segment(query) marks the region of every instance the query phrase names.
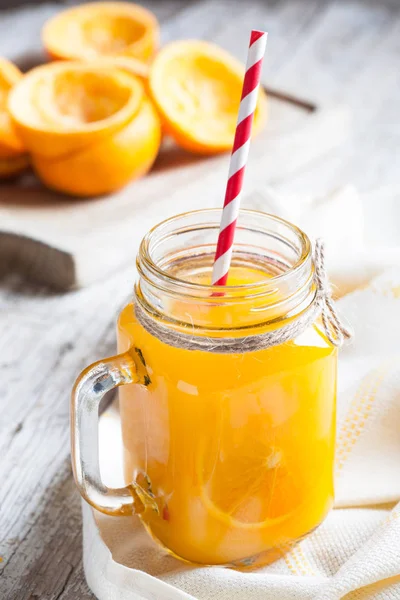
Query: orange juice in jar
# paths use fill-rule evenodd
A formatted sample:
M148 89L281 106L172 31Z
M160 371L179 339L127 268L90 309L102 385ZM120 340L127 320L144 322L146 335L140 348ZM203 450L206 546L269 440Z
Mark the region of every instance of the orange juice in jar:
M210 284L220 211L205 210L180 215L158 225L145 236L138 255L139 279L136 286L134 301L122 310L118 323L118 355L89 367L78 379L73 396L72 411L73 461L76 480L82 496L101 512L119 515L137 512L150 534L173 555L196 564L246 567L269 562L320 524L333 503L333 477L337 351L326 335L318 317L318 294L311 246L307 236L296 227L276 217L252 211L241 211L227 287L215 289ZM118 385L119 391L126 487L116 490L106 488L100 478L96 452L97 436L97 406L104 392Z

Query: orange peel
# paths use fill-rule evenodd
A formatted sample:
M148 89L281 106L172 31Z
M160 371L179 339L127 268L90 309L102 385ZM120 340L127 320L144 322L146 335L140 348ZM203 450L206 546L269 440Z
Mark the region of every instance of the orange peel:
M170 43L161 50L150 67L149 80L150 93L160 113L165 130L174 138L178 145L194 153L211 154L231 150L235 131L244 73L244 66L227 52L215 45L204 41L187 40ZM253 123L253 136L260 131L266 121L266 95L261 89Z
M159 45L159 24L154 14L141 6L127 2L93 2L70 8L61 12L49 20L45 25L42 32L43 43L48 53L53 59L72 60L90 60L96 58L110 56L131 56L146 62L151 60Z
M49 186L59 191L79 196L90 196L108 193L124 185L130 180L143 174L149 169L157 154L160 143L160 124L158 116L144 91L143 85L138 78L113 66L72 61L52 63L36 68L26 75L12 91L9 98L9 110L18 132L32 156L32 163L39 176Z
M47 186L58 191L76 196L88 197L110 193L124 186L130 181L141 177L151 168L160 146L161 132L158 116L152 104L145 96L136 117L118 131L95 144L74 153L52 160L48 160L39 154L35 154L32 158L33 166L38 175Z
M29 161L23 144L21 140L18 136L8 111L8 99L11 89L21 80L22 74L16 66L5 58L0 58L0 177L2 178L14 176L25 169L28 165Z
M99 65L106 67L113 67L121 70L139 78L143 84L147 84L149 69L149 65L133 57L129 56L118 56L114 57L105 57L100 59L96 59L89 64Z

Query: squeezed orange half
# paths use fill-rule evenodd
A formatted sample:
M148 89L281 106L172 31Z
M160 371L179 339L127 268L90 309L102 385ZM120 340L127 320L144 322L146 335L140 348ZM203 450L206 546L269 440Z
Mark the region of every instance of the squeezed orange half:
M318 525L332 506L337 354L316 323L291 342L255 351L227 354L179 348L167 345L146 331L137 321L131 303L122 310L118 325L119 352L134 348L147 374L147 385L129 384L119 390L124 450L125 478L127 483L137 483L143 491L146 506L141 518L153 536L177 556L194 563L245 566L268 562ZM235 324L241 320L240 304L220 310L211 306L202 317L210 327L217 328L229 318ZM266 273L245 267L234 267L230 273L230 285L262 281ZM177 303L171 308L178 320L182 311L198 310Z

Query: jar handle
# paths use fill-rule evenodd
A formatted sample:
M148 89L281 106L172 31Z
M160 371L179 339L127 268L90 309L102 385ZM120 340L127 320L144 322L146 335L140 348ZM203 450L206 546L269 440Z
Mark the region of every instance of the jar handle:
M73 388L71 400L71 453L74 476L80 494L91 505L105 514L118 516L129 515L139 512L143 505L134 488L130 485L120 488L109 488L101 481L99 462L99 442L98 438L99 404L105 393L121 385L138 382L139 378L135 363L129 352L99 361L86 368L78 377Z

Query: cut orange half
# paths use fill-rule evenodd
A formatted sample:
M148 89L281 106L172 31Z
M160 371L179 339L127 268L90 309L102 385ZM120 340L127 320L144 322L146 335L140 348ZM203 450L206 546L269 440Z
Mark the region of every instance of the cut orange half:
M51 188L75 196L88 197L110 193L122 187L132 180L142 176L149 170L155 159L159 149L161 137L161 131L158 114L149 99L145 96L136 116L119 130L99 141L70 154L52 160L35 153L32 157L33 167L44 183Z
M0 58L0 158L7 159L15 156L19 156L25 152L24 146L18 136L10 117L7 106L9 94L11 90L22 78L22 74L16 66L4 58Z
M150 68L149 81L149 89L164 122L166 131L171 134L179 145L192 152L210 154L230 150L233 144L244 73L244 66L228 53L217 46L203 41L188 40L173 42L163 48L156 57ZM253 135L258 134L266 119L266 96L261 90L253 124Z
M56 157L68 154L98 141L118 130L134 117L142 103L144 93L143 86L137 78L111 66L93 65L89 63L59 62L37 67L27 74L13 89L9 97L8 107L18 132L29 151L44 156Z
M52 58L59 59L69 59L89 60L100 57L125 55L132 56L146 62L151 59L158 47L159 41L159 26L155 15L141 6L127 2L95 2L85 4L65 10L48 21L43 28L42 37L45 48Z
M105 67L114 67L126 72L137 77L145 84L147 84L149 69L149 65L133 57L129 56L118 56L114 57L106 57L92 61L90 61L90 64L99 65Z
M113 66L104 66L98 62L69 62L51 63L37 68L28 73L12 91L9 98L9 110L18 132L32 156L32 165L39 176L50 188L77 196L92 196L110 193L147 172L154 161L160 145L161 129L158 114L144 91L143 85L138 78Z

